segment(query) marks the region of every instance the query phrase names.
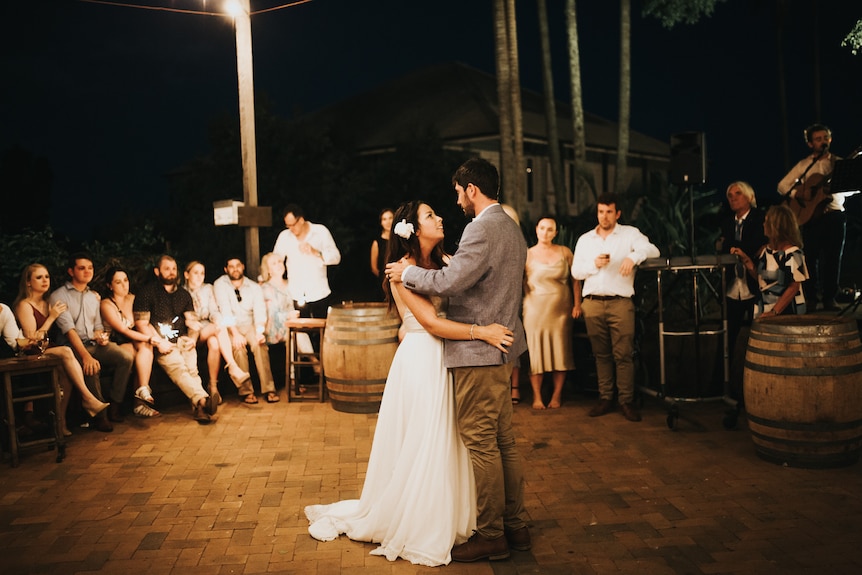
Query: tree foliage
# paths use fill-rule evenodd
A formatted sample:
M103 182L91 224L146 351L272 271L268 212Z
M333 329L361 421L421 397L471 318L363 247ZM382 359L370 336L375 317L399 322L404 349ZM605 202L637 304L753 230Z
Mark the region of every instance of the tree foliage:
M717 4L727 0L645 0L642 15L651 16L659 20L665 28L670 29L679 24L694 25L704 16L708 17L712 15Z
M841 46L848 47L850 48L852 54L857 55L862 49L862 20L859 20L854 27L842 41Z

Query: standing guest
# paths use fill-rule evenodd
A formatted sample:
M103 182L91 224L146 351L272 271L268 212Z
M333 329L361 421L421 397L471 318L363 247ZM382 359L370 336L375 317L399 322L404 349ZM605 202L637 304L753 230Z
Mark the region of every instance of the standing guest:
M134 329L134 321L133 304L135 297L130 291L130 284L128 274L123 268L115 266L108 269L105 275L107 297L102 298L100 306L102 320L106 329L111 331L108 339L135 356L135 372L137 376L137 386L134 394L136 402L133 413L142 417L152 417L160 415L155 408L155 404L149 384L154 359L151 346L145 345L149 339L146 335Z
M206 273L205 267L200 261L193 261L185 266L183 286L191 295L200 326L197 342L205 342L207 346L207 363L209 378L209 393L218 406L223 402L218 389L218 380L222 357L229 376L238 388L250 384L251 377L249 373L238 365L234 358L229 333L221 324L221 317L212 284L204 282Z
M191 296L187 291L179 287L177 263L170 255L161 255L154 270L156 281L151 281L139 291L133 303L136 329L148 337L148 344L154 348L156 360L168 376L189 399L192 406L194 420L203 425L212 423L212 416L216 412L218 403L213 400L204 389L198 372L196 347L197 331L200 326Z
M578 237L572 267L572 277L583 281L583 295L582 310L596 365L600 400L589 412L590 417L602 416L612 410L615 387L622 413L628 421L641 421L641 416L634 404L634 375L633 348L635 329L635 309L633 301L635 267L648 258L660 256L659 250L635 227L618 223L621 213L616 195L604 193L597 201L598 227Z
M506 559L511 549L526 550L531 549L531 538L524 519L524 475L513 432L510 387L513 365L507 354L482 342L445 340L445 365L453 371L455 386L455 405L459 433L471 456L477 491L477 530L468 541L452 548L452 559L460 562ZM452 177L458 204L471 221L463 231L458 248L448 265L440 270L391 262L386 268L391 280L419 293L449 297L449 319L468 324L501 324L510 328L514 335L509 351L515 358L526 350L524 330L519 316L522 284L526 260L526 243L520 229L499 204L499 176L496 168L486 160L474 157L461 165Z
M301 311L301 317L325 318L332 299L327 274L327 267L339 264L341 260L341 255L329 231L325 226L307 221L302 208L295 204L290 204L284 209L283 218L286 229L279 234L273 250L278 256L286 257L289 290L295 299L294 306Z
M123 422L120 406L124 399L129 378L134 362L134 354L109 341L109 335L104 329L101 317L99 295L88 287L94 276L93 260L87 253L77 253L70 256L67 270L70 280L51 294L49 302L52 306L58 302L66 303L67 309L57 317L56 324L59 329L58 343L70 346L81 363L88 387L97 398L110 401L107 417L102 414L94 420L98 431L112 431L113 427L110 422ZM112 372L112 377L102 376Z
M734 248L741 249L751 260L755 259L767 241L763 228L764 212L757 208L755 193L751 185L743 181L730 183L725 193L732 213L722 220L720 236L717 246L719 253L731 253ZM740 263L734 267L734 274L729 284L726 294L728 340L728 348L732 358L735 357L736 340L741 329L750 325L753 318L754 306L758 298L759 291L756 279L745 272L744 266Z
M755 263L745 252L738 248L732 248L731 253L740 257L749 274L757 279L761 297L754 316L764 318L780 315L806 313L806 300L801 287L808 278L805 256L802 251L803 242L794 214L786 205L777 205L769 208L765 216L764 230L769 243L762 248Z
M379 236L372 241L370 251L370 266L373 274L379 281L382 272L385 268L387 250L391 235L391 229L393 222L394 212L388 208L384 208L379 215L379 222L381 230Z
M778 192L788 198L789 204L800 217L802 238L806 247L806 255L809 277L803 286L807 309L813 312L817 308L819 288L823 309L828 311L839 309L834 297L838 294L841 263L844 246L846 226L846 216L844 205L847 193L828 194L828 183L838 157L831 152L832 132L826 125L814 124L804 130L805 139L810 153L796 164L778 183Z
M223 324L227 331L231 342L234 359L243 371L248 371L248 349L252 352L260 382L261 392L268 403L275 403L279 401L271 371L268 349L266 345L265 331L267 320L266 305L260 285L244 276L244 263L237 257L228 257L224 268L225 274L214 282L213 287L221 315ZM239 394L244 404L258 404L253 386L250 380L239 386Z
M532 408L541 410L546 408L541 395L544 373L552 372L553 392L547 408L560 408L563 387L567 372L575 368L571 334L576 299L580 300L579 283L573 280L570 273L573 255L569 248L552 243L558 232L557 221L551 216L544 216L538 219L536 227L537 244L528 249L525 271L523 307L523 318L531 369L530 377L533 394Z
M17 347L17 335L19 330L24 337L36 339L42 331L47 338L57 318L68 308L64 302L58 302L51 307L45 297L50 289L50 276L46 267L38 262L25 267L22 273L17 297L13 303L14 313L7 313L8 307L3 306L3 338L13 350ZM45 354L62 359L63 368L59 373L59 381L63 394L59 416L64 436L72 435L66 423L67 413L73 389L77 389L81 396L82 404L89 417L95 417L107 409L108 404L101 401L87 388L82 367L69 347L50 342Z

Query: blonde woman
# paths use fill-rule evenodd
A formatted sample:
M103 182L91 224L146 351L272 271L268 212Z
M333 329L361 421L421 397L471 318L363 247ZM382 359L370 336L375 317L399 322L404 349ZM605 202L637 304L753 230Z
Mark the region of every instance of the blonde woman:
M206 271L204 265L198 261L192 261L185 268L184 275L185 281L183 286L191 295L201 325L198 340L202 342L206 342L208 351L207 362L210 381L209 388L210 394L219 405L223 402L218 390L218 380L221 358L225 361L226 369L231 379L238 388L250 379L250 374L240 368L233 357L231 344L227 330L221 328L219 324L221 317L214 293L212 285L204 282Z
M57 318L68 309L64 302L58 302L50 306L45 296L50 292L50 275L47 268L43 264L35 263L29 265L23 270L20 281L18 295L13 305L13 311L25 338L39 339L43 332L47 336ZM82 367L70 347L62 345L50 345L44 354L62 359L64 369L60 371L60 384L63 391L63 397L59 416L61 421L63 433L67 436L72 435L66 424L66 412L70 401L73 388L78 390L81 396L83 408L91 417L95 417L110 405L99 400L86 386Z
M568 247L552 243L558 233L557 221L551 216L542 216L537 222L536 228L537 244L528 249L525 272L523 307L523 318L530 361L530 378L533 395L532 407L537 410L560 408L562 392L567 372L575 368L571 337L572 331L572 318L580 316L580 294L579 283L573 280L570 273L573 255ZM553 387L552 395L547 405L543 401L541 392L544 376L548 372L552 373Z
M288 289L288 284L285 274L284 258L270 252L261 257L261 286L267 310L267 320L265 331L266 342L270 347L288 343L288 330L285 323L289 319L299 317L299 312L295 308L293 304L294 299ZM317 362L309 335L301 331L297 336L297 346L300 353L311 357L312 361ZM303 394L307 389L299 383L299 378L294 378L297 383L296 394ZM319 374L319 366L315 364L314 368ZM286 348L284 353L290 353Z

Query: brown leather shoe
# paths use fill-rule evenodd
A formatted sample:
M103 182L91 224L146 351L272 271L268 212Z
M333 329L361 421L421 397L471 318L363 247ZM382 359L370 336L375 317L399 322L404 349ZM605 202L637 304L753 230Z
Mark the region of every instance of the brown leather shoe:
M531 549L531 539L527 526L516 529L504 528L505 537L510 548L519 551L526 551Z
M509 548L505 536L502 535L494 539L489 539L483 536L478 533L474 533L464 544L454 546L451 552L452 560L460 562L472 562L484 559L493 560L491 561L507 559L510 555Z
M113 427L109 421L106 412L108 410L104 410L95 416L92 421L91 427L96 430L102 432L113 432Z
M641 415L639 411L632 403L625 403L621 405L621 410L624 416L628 421L637 422L641 421Z
M194 408L193 418L200 424L204 425L212 423L212 419L210 415L207 411L207 402L202 399L197 404Z
M591 417L601 416L610 412L613 408L613 402L608 399L600 399L598 403L590 410L588 415Z

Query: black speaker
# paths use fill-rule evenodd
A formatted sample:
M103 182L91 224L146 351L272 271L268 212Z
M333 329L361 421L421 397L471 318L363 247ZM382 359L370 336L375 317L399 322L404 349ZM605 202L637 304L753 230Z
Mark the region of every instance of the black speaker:
M706 182L706 150L704 132L684 132L671 135L670 146L671 155L670 160L670 182L677 185L702 184Z

